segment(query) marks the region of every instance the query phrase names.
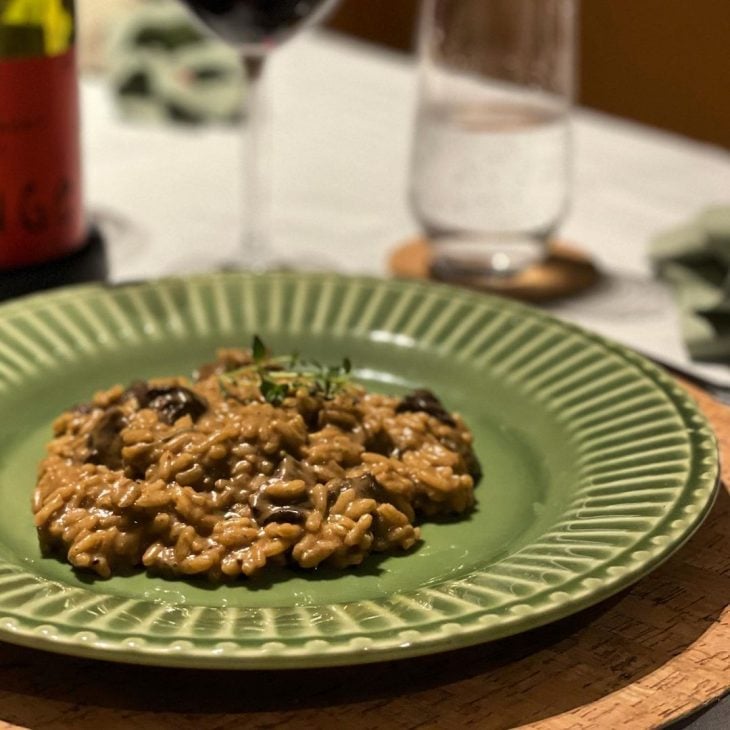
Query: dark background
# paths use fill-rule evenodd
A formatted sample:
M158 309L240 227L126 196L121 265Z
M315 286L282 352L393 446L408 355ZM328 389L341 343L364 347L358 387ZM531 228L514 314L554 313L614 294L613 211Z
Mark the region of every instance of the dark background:
M730 0L583 0L580 4L580 36L581 56L578 102L583 105L730 148ZM413 49L415 19L420 0L345 0L329 24L333 27L366 40L409 52Z

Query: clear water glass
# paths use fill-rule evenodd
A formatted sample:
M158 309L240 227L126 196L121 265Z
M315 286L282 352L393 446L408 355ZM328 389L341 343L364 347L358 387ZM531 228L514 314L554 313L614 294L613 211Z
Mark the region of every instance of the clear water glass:
M569 116L574 94L576 0L424 0L419 27L419 97L413 142L410 192L412 207L432 247L432 273L438 278L456 281L511 276L544 258L548 243L566 213L570 196L571 146Z

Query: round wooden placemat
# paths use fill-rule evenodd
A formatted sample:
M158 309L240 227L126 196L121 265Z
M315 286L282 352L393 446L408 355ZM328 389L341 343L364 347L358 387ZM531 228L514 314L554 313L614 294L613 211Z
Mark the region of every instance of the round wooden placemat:
M376 665L304 671L260 672L193 671L119 665L56 655L0 643L0 728L30 727L34 730L120 728L194 730L233 730L241 727L274 729L371 728L506 728L524 726L551 730L658 727L695 710L727 692L730 687L730 547L728 536L730 493L722 488L708 519L685 546L649 576L616 597L559 622L512 638L439 655ZM730 410L690 387L718 434L724 463L723 482L730 483Z
M543 302L559 299L578 294L592 287L600 281L601 276L599 270L583 252L562 242L553 242L544 261L531 267L516 275L502 278L465 277L452 283L483 291L489 291L524 301ZM395 277L404 278L433 279L431 268L432 254L425 239L418 237L406 242L394 250L389 259L389 270Z

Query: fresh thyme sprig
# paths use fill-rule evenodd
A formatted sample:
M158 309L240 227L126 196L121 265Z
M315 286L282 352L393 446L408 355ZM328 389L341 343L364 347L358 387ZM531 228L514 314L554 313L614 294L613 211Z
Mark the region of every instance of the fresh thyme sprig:
M219 384L225 396L235 398L235 394L230 387L240 379L246 379L257 383L264 400L274 405L279 405L288 397L304 387L310 394L330 399L349 384L352 368L349 358L344 358L341 364L334 366L323 365L315 361L303 360L298 354L274 357L259 336L255 335L251 346L252 364L223 374L219 376Z

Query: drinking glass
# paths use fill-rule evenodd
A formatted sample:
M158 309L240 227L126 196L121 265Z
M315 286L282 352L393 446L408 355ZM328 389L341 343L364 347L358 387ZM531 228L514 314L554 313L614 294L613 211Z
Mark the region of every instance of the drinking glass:
M567 210L570 182L570 142L569 113L574 93L576 0L425 0L421 10L419 33L419 100L415 124L410 181L411 205L432 247L432 274L444 280L486 280L515 274L546 256L547 243Z
M339 0L182 0L210 29L240 52L248 81L247 122L244 151L243 227L240 254L241 264L254 269L264 268L267 261L267 245L270 233L268 216L270 171L266 158L267 136L267 122L262 91L262 76L266 58L273 49L303 27L319 22L335 7Z

